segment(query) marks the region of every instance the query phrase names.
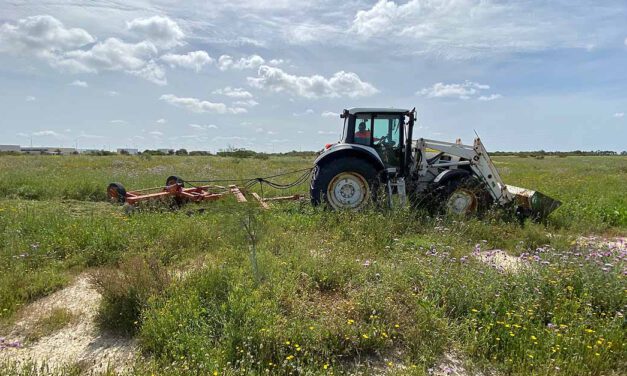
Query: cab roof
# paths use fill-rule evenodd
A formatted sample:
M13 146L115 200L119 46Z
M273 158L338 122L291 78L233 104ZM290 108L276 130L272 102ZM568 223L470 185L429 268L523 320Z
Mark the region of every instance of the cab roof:
M352 108L348 109L349 114L366 113L405 113L411 110L406 109L394 108L393 108Z

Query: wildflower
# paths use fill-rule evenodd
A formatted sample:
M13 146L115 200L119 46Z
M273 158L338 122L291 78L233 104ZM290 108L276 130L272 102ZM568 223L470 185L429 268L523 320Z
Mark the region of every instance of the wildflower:
M290 360L294 359L294 356L292 355L290 355L286 357L286 360L290 361Z
M530 337L530 338L535 341L536 339L537 341L537 337L533 335Z
M362 336L364 339L368 339L370 337L366 334L362 334Z
M354 320L350 319L347 320L348 325L350 325L354 324Z
M286 346L287 345L290 345L290 341L285 341Z
M473 308L473 309L470 310L474 313L480 312L479 311Z
M218 375L218 371L216 370L214 370L213 375L216 376Z
M586 331L584 332L589 333L594 333L595 331L591 329L588 328L584 330Z
M596 356L600 356L600 353L596 352L595 355Z
M314 330L314 327L313 326L309 326L309 328L310 330Z
M399 328L400 327L399 324L395 324L394 326L395 328Z
M328 364L324 364L323 367L323 369L326 369L324 370L328 369L329 365Z

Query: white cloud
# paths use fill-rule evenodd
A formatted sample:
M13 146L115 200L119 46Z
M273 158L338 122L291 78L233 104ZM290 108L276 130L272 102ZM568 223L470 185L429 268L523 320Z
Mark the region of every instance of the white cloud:
M132 71L127 71L127 73L143 78L158 85L167 85L167 81L164 69L159 65L152 60L151 60L142 68L138 70Z
M258 77L247 77L248 83L253 87L274 92L283 92L307 98L336 97L346 96L350 97L371 96L379 91L371 84L361 80L359 76L352 72L339 71L329 78L326 78L320 75L306 76L299 76L288 74L279 68L262 65L258 71Z
M491 86L469 81L465 81L464 83L458 84L446 84L439 82L428 88L424 88L416 92L417 95L422 95L431 98L450 98L469 99L476 96L481 91L490 89ZM493 98L482 96L484 99L479 100L491 100L499 98L497 97Z
M624 43L626 47L627 45L627 38L625 38Z
M321 113L321 117L328 117L335 118L339 118L340 114L335 112L329 111L325 111Z
M180 97L170 94L166 94L158 98L172 105L186 109L192 112L201 113L217 113L222 114L227 113L236 114L248 112L245 108L235 107L229 107L223 103L216 103L189 97Z
M32 133L33 136L51 136L56 138L60 138L64 137L60 134L52 130L44 130L40 131L37 131Z
M51 16L43 15L24 18L19 20L15 24L7 23L0 26L0 50L19 55L33 55L43 60L52 66L73 73L97 73L101 71L121 71L138 76L158 84L166 84L165 73L162 67L153 62L158 53L157 46L148 39L137 43L128 43L116 38L109 38L85 48L97 40L86 31L78 28L67 28L58 20ZM165 35L161 30L157 22L135 20L130 23L133 30L139 32L143 30L154 36ZM164 40L155 37L150 39L156 43ZM179 35L175 31L172 35Z
M75 50L67 52L56 58L52 61L52 65L69 71L75 73L97 73L102 70L115 71L121 71L138 76L161 85L166 84L165 73L161 67L155 63L153 59L157 56L158 50L154 44L148 41L144 41L137 43L128 43L116 38L109 38L102 42L97 43L87 50Z
M110 123L113 124L119 125L123 125L127 124L127 121L118 119L113 119L115 120L110 120Z
M299 116L310 115L314 113L314 110L312 109L307 109L301 113L293 113L293 116Z
M127 29L132 32L146 39L163 48L169 48L183 44L182 40L184 39L185 35L184 33L176 22L167 17L161 16L155 16L147 18L137 18L127 23Z
M157 122L155 123L159 124L163 124L167 123L167 120L163 118L161 118L155 121Z
M337 135L338 133L339 132L333 131L324 131L320 130L316 133L323 135Z
M79 80L75 80L68 85L72 86L81 87L85 88L89 86L88 85L87 82Z
M66 28L60 21L53 17L48 15L38 15L20 19L15 24L7 23L0 25L0 50L14 54L32 54L44 58L48 58L58 51L63 51L71 49L78 48L95 41L95 38L86 31L79 28Z
M34 96L26 96L25 99L28 102L36 101L36 97Z
M618 112L613 115L616 118L622 118L626 115L625 114L624 112Z
M180 55L168 53L168 54L161 56L161 60L165 61L167 63L172 67L176 67L177 66L189 69L194 69L197 73L201 70L203 66L208 64L212 64L214 60L209 55L206 51L199 50L197 51L193 51L186 54Z
M479 96L478 99L480 101L490 101L502 98L502 95L498 94L489 94L491 95L483 96Z
M411 48L421 53L428 53L449 58L468 58L484 54L519 52L531 52L559 48L575 48L586 49L599 38L595 33L578 32L588 24L597 25L596 31L600 32L612 13L612 8L594 4L583 6L576 2L558 6L550 2L511 2L476 0L410 0L406 2L384 0L380 0L368 8L357 11L349 31L363 40L374 40L384 43L396 41L406 49Z
M159 137L164 135L163 132L157 131L152 131L148 132L149 134L154 136Z
M119 94L119 92L112 90L110 90L106 92L107 95L112 97L120 95Z
M205 125L197 124L189 124L188 126L192 128L202 130L215 129L219 128L216 125L212 124Z
M230 69L235 69L239 70L248 69L253 69L258 67L265 63L265 59L258 55L252 55L247 57L243 57L238 60L234 60L231 56L227 55L223 55L219 57L217 64L218 68L223 71Z
M227 86L227 87L215 90L211 93L215 94L224 95L232 98L243 99L249 99L253 98L253 97L252 93L241 88L233 88L229 86Z
M253 107L258 105L259 103L256 101L252 99L247 99L249 100L240 100L232 102L233 106L248 107Z

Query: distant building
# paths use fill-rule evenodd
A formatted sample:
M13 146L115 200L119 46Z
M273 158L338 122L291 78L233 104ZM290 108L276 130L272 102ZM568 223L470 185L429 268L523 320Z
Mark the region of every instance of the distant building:
M36 154L59 155L68 155L73 154L77 152L75 148L51 147L21 147L21 152L25 154Z
M21 151L21 147L18 145L0 145L0 152L19 152Z
M137 155L139 152L139 150L135 148L118 148L117 151L118 154L124 154L133 155Z

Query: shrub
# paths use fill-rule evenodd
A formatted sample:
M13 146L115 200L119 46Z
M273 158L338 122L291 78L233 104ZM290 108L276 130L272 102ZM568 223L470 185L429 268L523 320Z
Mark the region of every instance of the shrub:
M93 274L92 279L98 291L102 296L97 319L101 328L114 331L121 334L132 335L136 333L140 325L142 310L146 307L150 297L164 291L171 281L165 269L156 259L135 256L120 263L119 267L115 268L101 269Z

